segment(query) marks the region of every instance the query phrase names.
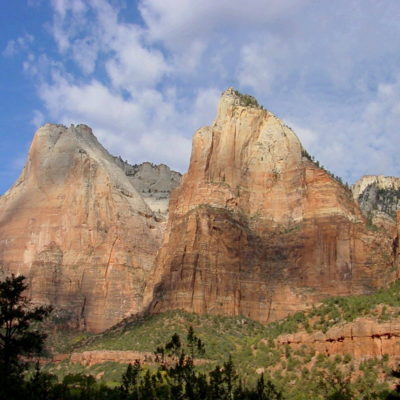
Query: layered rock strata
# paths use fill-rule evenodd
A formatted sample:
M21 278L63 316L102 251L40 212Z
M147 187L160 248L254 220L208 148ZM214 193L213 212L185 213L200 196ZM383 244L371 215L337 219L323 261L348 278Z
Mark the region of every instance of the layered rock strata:
M50 303L70 325L95 332L104 330L131 314L141 311L144 285L153 267L154 260L162 239L163 225L145 202L114 158L99 143L88 126L83 125L67 127L60 125L46 124L37 131L31 146L27 163L20 177L14 186L0 198L0 271L3 276L12 273L25 275L28 279L30 298L36 303Z
M398 276L399 242L400 224L388 216L380 225L372 224L361 212L350 191L312 161L294 133L278 118L258 105L255 99L229 89L221 98L216 119L212 125L201 129L195 134L189 170L173 193L169 206L170 215L164 237L169 192L178 185L181 176L163 165L158 166L148 163L132 166L108 153L98 142L89 128L83 125L67 127L48 124L38 130L33 141L26 166L16 184L0 198L0 272L3 276L12 273L28 276L30 298L37 303L50 303L56 307L56 317L70 325L95 332L104 330L129 315L148 310L152 312L181 308L191 312L237 315L241 314L265 323L305 308L327 296L366 293L388 284ZM378 181L369 179L359 186L357 198Z
M170 216L162 247L158 256L155 271L146 288L145 298L152 312L181 308L191 312L246 316L262 322L275 320L330 295L346 295L370 292L395 280L398 268L394 245L398 231L370 230L350 191L310 160L294 132L277 117L258 106L257 102L245 102L242 96L230 88L222 95L216 119L212 125L201 129L194 135L190 167L181 184L173 193L170 202Z
M93 351L75 352L70 355L69 361L72 363L77 363L81 364L85 366L91 366L108 362L115 362L125 364L133 364L137 360L141 363L150 364L155 362L155 354L150 352L128 351L106 350L95 350Z
M386 354L392 359L400 360L400 321L396 320L389 322L379 322L375 319L369 318L360 318L352 322L331 328L325 333L320 332L314 333L301 332L294 334L280 336L276 340L277 346L283 346L288 345L295 351L303 346L310 347L315 351L329 356L337 354L348 354L357 360L363 360L369 358L381 357Z

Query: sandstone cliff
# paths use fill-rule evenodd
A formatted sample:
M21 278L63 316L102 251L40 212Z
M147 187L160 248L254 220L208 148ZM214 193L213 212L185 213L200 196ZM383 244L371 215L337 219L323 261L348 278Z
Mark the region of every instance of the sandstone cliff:
M275 116L258 105L254 100L229 89L221 96L216 119L212 125L201 129L194 135L190 167L181 184L172 194L168 227L157 260L155 271L146 288L145 298L152 312L178 308L193 312L235 315L241 314L262 322L280 318L295 310L302 309L326 296L367 293L394 280L397 276L396 241L397 231L370 230L350 191L310 160L294 132Z
M35 303L53 303L59 316L75 326L92 331L102 331L129 315L148 310L152 312L180 308L195 312L246 316L262 322L271 321L303 308L327 296L367 293L386 285L398 276L398 248L400 224L388 216L371 222L364 216L350 191L312 161L292 130L273 114L259 106L255 99L229 89L222 95L215 122L195 133L189 171L182 179L165 165L131 165L109 154L98 142L89 128L83 125L67 127L48 124L38 130L33 141L26 166L16 184L0 198L0 272L23 274L29 278L29 295ZM382 188L375 178L355 186L357 200L373 185ZM165 232L169 193L176 187L169 203L170 214Z
M145 282L152 269L155 256L161 242L164 226L154 214L135 188L131 181L115 160L98 142L88 126L81 125L68 128L61 125L46 124L37 131L31 146L27 163L20 177L14 186L0 198L0 270L3 275L13 273L26 275L29 280L29 295L35 303L49 303L56 307L56 314L69 321L71 325L92 331L102 331L128 315L142 310L142 299Z

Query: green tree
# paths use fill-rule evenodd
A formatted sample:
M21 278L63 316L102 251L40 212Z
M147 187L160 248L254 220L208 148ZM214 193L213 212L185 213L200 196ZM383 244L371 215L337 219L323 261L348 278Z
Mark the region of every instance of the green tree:
M384 399L387 400L393 400L400 399L400 384L399 382L396 386L396 388ZM398 379L400 379L400 365L399 368L396 370L392 371L392 376Z
M187 337L187 345L189 352L190 357L193 359L197 356L203 356L205 353L205 347L203 341L195 335L194 330L192 326L190 326L188 330Z
M261 374L260 378L258 379L255 393L258 400L282 400L282 393L278 391L271 381L269 379L265 384L264 375L265 374Z
M32 400L40 399L44 399L48 400L57 399L54 389L58 384L58 377L52 374L45 373L40 370L39 363L37 362L34 374L31 377L26 384L27 399Z
M351 384L351 375L343 373L335 366L331 366L330 370L321 369L319 372L319 379L318 386L320 390L325 396L326 400L352 400L354 397L354 393L353 388Z
M122 397L127 399L136 400L138 397L137 391L141 370L140 360L136 360L134 364L129 364L126 371L122 376L122 384L120 388L122 393Z
M52 309L50 306L32 307L29 301L23 294L27 287L24 276L17 276L13 275L0 282L0 394L6 395L10 398L12 398L8 392L20 386L21 380L21 374L27 366L26 359L40 352L43 348L45 337L47 336L34 326L48 316Z

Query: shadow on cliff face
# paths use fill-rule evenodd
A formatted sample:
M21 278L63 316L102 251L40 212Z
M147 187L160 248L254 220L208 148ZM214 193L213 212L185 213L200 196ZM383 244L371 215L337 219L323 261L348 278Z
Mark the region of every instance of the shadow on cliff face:
M190 311L204 313L236 315L242 314L254 319L267 321L270 315L274 289L277 284L285 281L288 275L287 270L291 253L297 253L299 245L287 236L288 241L280 241L271 234L269 240L255 233L242 215L234 214L228 210L205 206L194 209L183 217L173 228L170 234L169 242L176 243L174 251L168 253L161 251L158 262L164 266L164 273L154 292L154 298L148 311L155 313L169 309L180 308Z
M371 292L375 287L383 286L392 280L389 275L386 283L381 281L378 262L381 248L391 248L389 241L377 244L376 254L369 255L363 254L363 243L367 238L362 224L354 224L344 217L328 216L305 220L301 223L279 228L263 221L248 220L244 215L225 209L204 205L193 209L175 222L168 238L169 245L161 249L156 265L163 273L154 291L154 295L148 311L154 313L174 309L183 309L190 312L231 315L242 315L265 323L285 316L308 306L329 296L358 294ZM388 269L393 263L392 255L387 261Z

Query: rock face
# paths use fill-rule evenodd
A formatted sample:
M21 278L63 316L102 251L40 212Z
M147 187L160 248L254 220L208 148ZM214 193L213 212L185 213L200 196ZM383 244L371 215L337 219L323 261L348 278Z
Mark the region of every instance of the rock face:
M387 216L393 219L396 219L396 213L400 208L400 178L380 176L364 176L354 184L352 188L354 199L359 202L361 209L366 216L379 216L383 217Z
M352 322L332 328L325 333L320 332L316 333L312 333L300 332L295 334L279 336L276 341L279 346L290 345L295 351L304 345L312 348L318 353L327 355L342 354L350 354L355 360L362 360L368 358L380 357L387 353L388 357L399 359L400 349L400 321L384 322L379 322L374 319L360 318Z
M168 212L169 198L171 191L179 185L182 175L178 172L172 170L167 166L163 164L155 165L149 162L145 162L139 165L131 165L124 161L119 157L115 157L115 161L124 171L133 185L140 194L146 203L152 210L156 214L161 217L168 217Z
M397 228L389 232L370 230L351 192L312 162L293 131L274 115L258 106L257 102L229 89L221 97L216 119L212 125L201 129L194 135L190 166L179 187L173 192L170 203L170 216L162 247L157 258L155 271L146 288L145 301L150 303L151 312L180 308L193 312L236 315L243 315L262 322L275 320L330 295L345 295L369 292L394 280L397 275L396 242Z
M69 358L71 363L78 363L87 366L91 366L108 362L114 362L124 364L134 364L137 359L140 363L149 365L157 363L157 358L153 352L128 351L106 350L91 350L93 351L73 352L70 356L66 355L56 355L53 361L57 362L61 357L61 361L64 359ZM210 362L206 359L194 359L194 365L201 365ZM174 357L171 358L167 356L165 362L168 363L177 361Z
M30 299L37 303L49 303L56 307L59 317L74 326L96 332L104 330L129 315L145 311L156 312L179 308L194 312L246 316L265 323L304 308L326 296L365 293L388 284L398 276L399 242L400 224L392 219L395 208L385 201L382 211L390 213L379 226L369 223L354 200L352 193L312 161L291 129L271 113L260 107L255 99L229 89L222 96L213 125L201 129L195 134L189 171L183 178L166 166L149 164L131 165L109 154L98 142L89 128L83 125L67 127L48 124L38 130L31 147L27 164L15 185L0 198L0 274L22 274L28 277ZM381 180L373 178L355 186L356 198L381 189ZM175 188L169 206L169 219L166 227L169 193ZM368 194L365 204L379 209ZM400 187L393 184L384 190L397 191Z
M70 363L78 363L87 366L91 366L107 362L115 362L125 364L134 364L136 360L141 361L139 362L149 364L155 362L155 358L154 353L149 352L129 351L103 350L97 350L93 351L75 352L71 354L70 359Z
M143 289L148 276L152 270L155 257L161 242L165 224L159 221L114 158L99 144L89 127L83 125L67 127L47 124L37 131L31 146L27 163L20 177L14 186L0 198L0 270L3 275L12 273L25 275L29 281L29 295L35 303L49 303L62 311L60 315L70 318L69 324L92 331L101 331L120 321L124 317L142 310Z

